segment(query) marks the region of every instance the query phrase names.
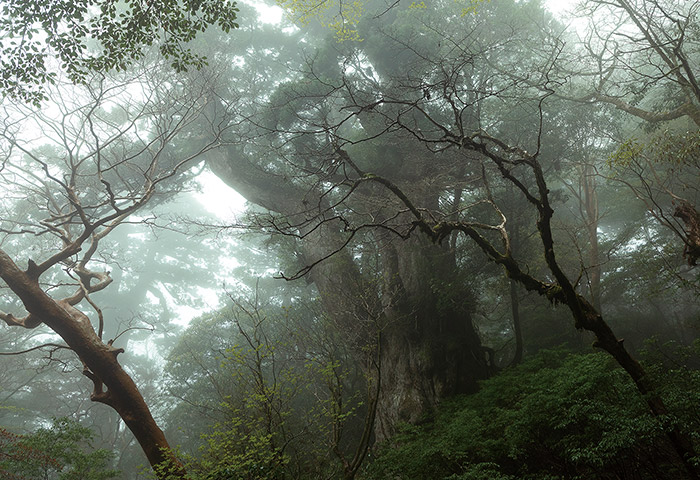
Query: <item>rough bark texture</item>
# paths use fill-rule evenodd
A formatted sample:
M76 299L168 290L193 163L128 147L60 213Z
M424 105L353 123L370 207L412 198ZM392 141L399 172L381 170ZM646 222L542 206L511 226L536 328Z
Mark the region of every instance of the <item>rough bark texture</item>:
M63 339L84 364L84 373L93 381L95 388L90 399L108 405L116 410L133 433L147 457L150 464L155 467L173 459L169 445L163 433L154 420L145 402L133 380L117 361L117 355L123 351L105 343L97 336L87 316L65 301L57 301L48 296L41 288L36 278L26 272L20 270L10 257L0 250L0 276L23 303L30 316L46 325ZM177 467L169 474L184 478L184 472Z
M687 201L681 199L672 216L679 218L684 222L686 229L685 241L686 245L683 253L689 265L693 266L697 265L697 261L700 256L700 213Z
M514 366L522 362L523 356L523 343L522 328L520 316L519 298L518 293L517 282L511 279L509 282L509 289L511 309L515 342L515 350L511 365Z
M358 353L379 334L381 339L380 352L381 389L377 405L375 436L380 440L391 436L400 422L416 422L430 414L435 405L447 395L476 391L478 380L487 377L489 370L479 338L472 324L468 300L457 286L448 284L456 269L454 257L449 248L433 244L425 239L404 241L400 237L375 231L373 237L380 252L381 286L360 271L350 252L344 245L346 236L344 223L336 220L323 221L323 214L308 223L304 223L305 216L309 218L319 213L309 210L309 205L319 206L319 194L300 189L282 177L265 172L234 151L230 150L212 158L208 164L220 178L250 201L302 224L297 233L303 237L299 245L305 265L315 265L306 275L317 287L326 313L346 335L348 342L357 347ZM385 203L373 196L373 202Z
M379 440L393 436L397 425L403 422L416 423L431 413L441 398L460 393L471 393L477 390L477 381L488 376L488 366L479 338L472 324L470 301L453 281L457 277L452 254L447 248L430 244L423 238L392 243L390 255L384 248L383 271L393 278L391 305L387 310L387 326L382 337L382 375L383 383L376 432Z

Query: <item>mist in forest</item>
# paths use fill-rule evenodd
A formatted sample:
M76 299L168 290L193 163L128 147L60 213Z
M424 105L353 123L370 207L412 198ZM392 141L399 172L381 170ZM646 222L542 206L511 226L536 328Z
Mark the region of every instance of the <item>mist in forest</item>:
M0 147L0 479L273 479L483 479L696 479L700 477L700 79L700 4L683 0L584 0L576 3L529 0L310 2L280 0L276 5L240 3L223 19L212 11L188 33L137 37L147 48L124 63L92 60L74 66L63 56L98 51L125 56L135 46L110 26L77 34L80 22L60 24L77 37L93 35L100 43L83 50L46 36L58 75L3 77ZM171 28L181 28L199 7L163 4ZM3 32L3 71L23 71L9 56L23 47ZM135 1L101 12L110 17L142 12ZM9 8L0 20L2 33L20 13ZM148 32L153 23L131 23Z

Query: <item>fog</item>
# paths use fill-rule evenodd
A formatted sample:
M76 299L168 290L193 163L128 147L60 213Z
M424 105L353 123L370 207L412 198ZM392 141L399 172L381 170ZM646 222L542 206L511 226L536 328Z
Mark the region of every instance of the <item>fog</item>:
M698 479L700 320L700 34L697 4L683 0L370 2L281 2L269 5L221 2L142 4L128 2L113 10L58 1L56 11L24 9L13 0L2 14L0 167L0 478L15 479L571 479Z

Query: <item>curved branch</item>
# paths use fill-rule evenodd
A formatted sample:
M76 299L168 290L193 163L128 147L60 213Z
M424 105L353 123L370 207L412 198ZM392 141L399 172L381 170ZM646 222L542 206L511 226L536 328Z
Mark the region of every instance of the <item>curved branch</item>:
M0 355L4 356L19 355L45 348L52 348L54 351L59 349L63 349L72 350L69 346L60 344L48 343L33 347L24 350L13 352L0 352Z
M20 318L15 317L14 315L10 313L0 312L0 319L4 321L8 326L17 326L22 327L28 329L33 329L37 327L43 323L43 321L35 315L30 313L24 317Z
M648 122L653 123L668 121L680 118L684 116L689 116L696 123L700 125L696 108L691 102L687 102L672 110L663 112L652 112L632 105L620 98L595 92L590 97L598 101L610 104L625 112L637 117Z

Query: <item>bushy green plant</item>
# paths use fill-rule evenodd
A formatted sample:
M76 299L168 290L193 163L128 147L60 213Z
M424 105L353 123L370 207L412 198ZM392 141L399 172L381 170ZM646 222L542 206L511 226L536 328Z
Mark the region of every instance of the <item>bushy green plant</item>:
M113 453L103 449L95 450L91 448L92 431L77 422L66 418L55 419L50 428L42 428L28 435L17 435L0 428L0 477L4 479L20 480L104 480L117 477L120 472L109 468Z
M659 392L669 408L670 413L666 419L667 426L674 427L690 437L696 445L700 445L700 339L696 339L692 345L681 345L675 342L660 343L657 339L650 339L642 353L642 357L649 373L659 386ZM693 461L700 464L700 457L696 457Z
M338 335L324 319L312 317L308 307L292 307L262 306L254 302L237 301L233 307L221 312L215 319L202 318L193 322L182 341L172 352L167 370L172 378L171 391L184 399L172 418L185 429L188 440L197 434L198 441L183 445L178 454L192 479L213 480L231 479L338 478L353 466L344 460L355 458L365 425L367 383L360 366L351 364L349 350ZM198 432L195 418L205 418L207 422L200 422Z
M700 383L675 388L678 398L669 402L672 410L682 416L662 424L653 419L625 372L615 367L605 354L574 355L561 350L542 351L517 368L510 369L484 382L478 394L455 398L440 407L433 421L419 426L409 426L379 450L377 457L366 474L368 478L414 479L419 478L460 480L469 479L553 479L630 478L641 479L682 478L683 473L666 443L664 429L681 422L689 422L691 414L697 415L697 396L700 392ZM673 386L675 374L667 372L665 385ZM697 422L688 428L697 433Z

